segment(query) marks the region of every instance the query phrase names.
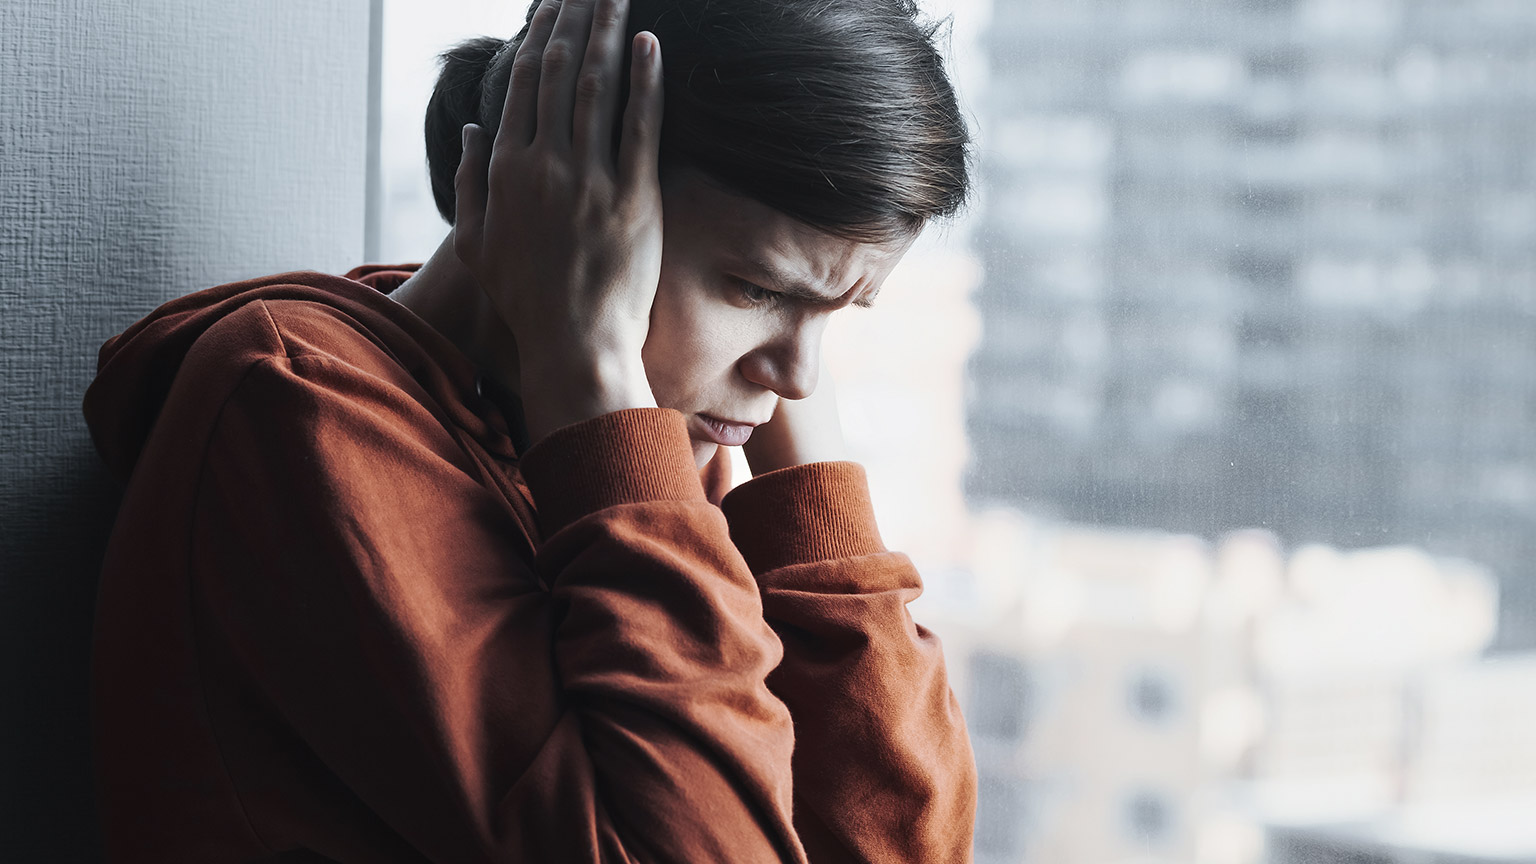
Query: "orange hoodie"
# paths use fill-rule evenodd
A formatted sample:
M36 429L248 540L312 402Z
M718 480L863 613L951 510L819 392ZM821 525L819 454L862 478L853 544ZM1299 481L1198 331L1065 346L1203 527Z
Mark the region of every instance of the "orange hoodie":
M344 278L305 271L223 286L172 301L105 344L84 408L98 451L127 484L101 578L94 649L94 734L108 857L116 862L968 861L975 801L973 758L936 639L905 611L922 586L907 557L883 549L860 466L826 462L772 472L730 491L724 457L697 473L681 413L662 408L619 411L559 430L520 454L515 399L497 399L466 355L387 294L410 274L406 269L359 268Z

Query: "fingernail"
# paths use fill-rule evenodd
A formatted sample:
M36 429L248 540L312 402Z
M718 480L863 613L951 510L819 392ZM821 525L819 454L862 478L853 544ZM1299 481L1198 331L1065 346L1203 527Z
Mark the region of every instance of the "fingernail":
M651 37L643 34L639 41L638 52L642 58L649 58L653 53L653 41Z
M470 135L469 131L470 127L468 123L461 128L461 150L466 150L468 145L468 140Z

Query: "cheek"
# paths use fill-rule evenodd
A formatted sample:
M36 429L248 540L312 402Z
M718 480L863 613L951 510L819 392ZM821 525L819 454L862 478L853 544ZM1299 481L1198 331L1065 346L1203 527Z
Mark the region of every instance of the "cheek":
M650 384L659 405L683 410L702 409L708 406L688 404L703 396L728 373L733 361L726 349L731 339L725 338L731 323L720 308L723 304L713 303L697 285L677 280L669 280L664 272L652 309L649 332L643 350L643 359Z

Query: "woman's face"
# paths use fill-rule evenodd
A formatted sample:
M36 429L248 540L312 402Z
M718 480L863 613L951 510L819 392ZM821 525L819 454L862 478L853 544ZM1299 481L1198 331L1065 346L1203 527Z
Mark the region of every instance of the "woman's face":
M708 463L721 443L739 444L729 433L711 429L705 418L753 426L769 421L780 397L793 400L809 397L817 386L821 338L830 314L851 305L867 305L915 237L882 244L861 243L822 233L754 200L722 190L693 170L675 169L663 173L664 241L661 275L642 358L657 404L685 414L698 466Z

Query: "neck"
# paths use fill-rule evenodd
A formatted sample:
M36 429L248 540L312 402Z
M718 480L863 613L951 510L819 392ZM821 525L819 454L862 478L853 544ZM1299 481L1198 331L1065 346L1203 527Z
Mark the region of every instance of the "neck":
M502 321L491 302L456 256L453 248L454 236L451 231L421 268L390 295L456 345L468 357L513 392L520 393L518 350L512 334Z

